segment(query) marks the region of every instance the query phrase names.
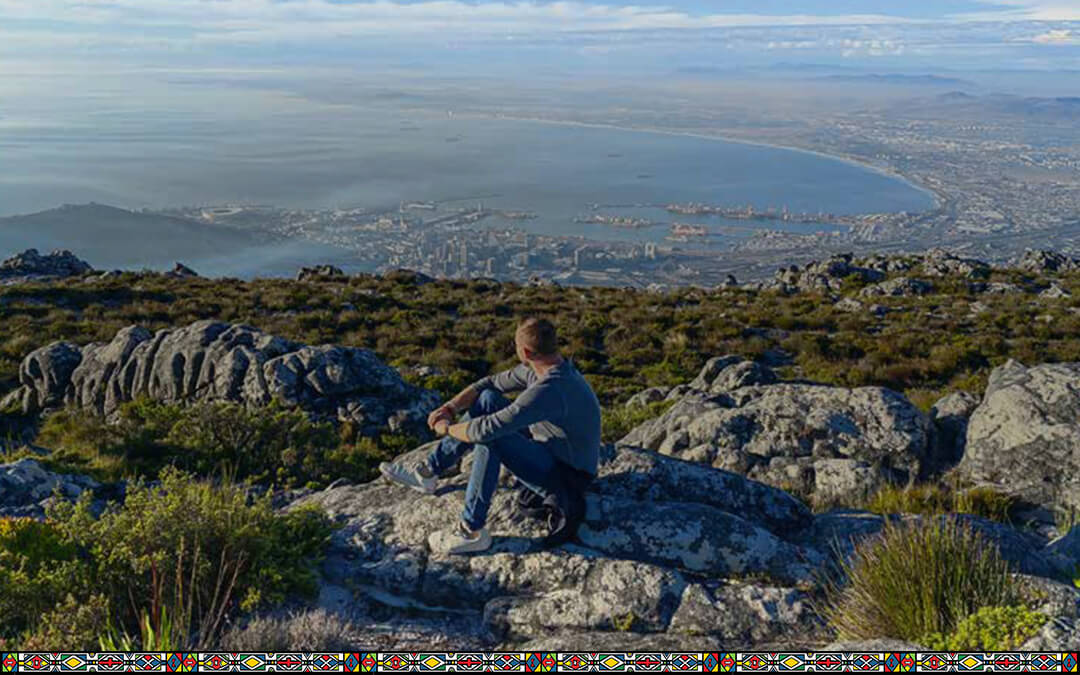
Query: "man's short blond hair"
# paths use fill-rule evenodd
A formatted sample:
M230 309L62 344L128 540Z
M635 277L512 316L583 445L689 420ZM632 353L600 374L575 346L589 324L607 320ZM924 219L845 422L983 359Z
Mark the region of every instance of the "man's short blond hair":
M517 334L520 338L522 346L534 353L541 356L548 356L556 354L558 350L558 344L555 326L549 320L536 317L530 317L521 321L517 329Z

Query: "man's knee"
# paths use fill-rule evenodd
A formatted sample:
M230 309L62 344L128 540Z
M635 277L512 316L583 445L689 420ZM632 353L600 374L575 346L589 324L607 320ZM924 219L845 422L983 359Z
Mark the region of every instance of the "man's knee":
M470 415L474 417L480 415L490 414L499 410L505 407L509 404L509 400L499 392L493 389L486 389L479 394L476 400L470 408Z

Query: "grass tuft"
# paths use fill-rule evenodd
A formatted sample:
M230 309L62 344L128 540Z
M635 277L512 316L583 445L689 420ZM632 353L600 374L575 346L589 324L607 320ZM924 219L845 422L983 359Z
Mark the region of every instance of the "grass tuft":
M827 599L822 614L837 631L840 639L873 639L885 637L916 641L932 634L950 635L961 621L985 607L1016 606L1021 601L1010 577L1010 570L996 546L966 524L951 518L932 518L913 524L887 524L881 534L858 545L851 558L841 563L840 578L827 583Z
M976 488L964 489L947 484L922 484L910 486L886 485L872 495L862 508L881 515L902 513L924 515L939 515L953 513L964 513L1007 524L1012 524L1012 514L1017 505L1017 500L1013 497L989 488Z
M672 407L678 401L659 401L643 405L625 406L618 406L602 409L602 440L609 443L618 441L640 424L660 416Z

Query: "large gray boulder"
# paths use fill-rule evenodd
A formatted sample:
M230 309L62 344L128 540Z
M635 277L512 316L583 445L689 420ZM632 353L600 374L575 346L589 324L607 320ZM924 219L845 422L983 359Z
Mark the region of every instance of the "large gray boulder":
M185 327L159 330L155 334L140 326L124 327L110 342L89 344L80 349L67 343L55 343L27 355L20 369L20 387L8 397L7 402L18 401L27 414L64 405L88 408L108 417L122 404L142 396L164 402L227 401L258 407L277 399L323 418L354 422L365 434L408 426L421 428L428 412L439 404L436 393L411 386L367 349L336 346L305 346L246 326L201 320Z
M20 403L25 410L34 410L62 405L70 384L72 374L80 364L82 356L78 346L65 342L56 342L30 353L20 364L18 378L23 388L6 397L4 404L5 409L12 402Z
M984 398L972 415L968 424L965 454L958 468L963 476L978 483L990 485L1030 502L1051 508L1080 509L1080 363L1048 364L1032 367L1011 360L992 371Z
M737 645L786 644L813 642L819 644L828 637L828 632L806 593L793 588L760 586L752 584L721 581L687 585L670 625L671 632L695 635L720 635Z
M324 509L343 526L334 533L323 571L325 584L351 588L369 600L422 613L466 616L489 632L493 644L516 645L555 638L562 647L575 648L590 636L627 649L646 644L687 644L686 636L747 642L777 640L818 630L801 585L812 582L812 571L826 559L822 553L789 541L812 517L805 507L783 492L731 474L661 456L639 448L617 447L605 461L587 496L587 513L576 543L545 550L538 543L545 531L540 523L516 516L509 491L497 491L487 524L495 539L491 550L471 556L444 556L431 553L426 540L431 531L453 527L461 515L467 476L459 473L444 480L435 496L423 495L379 480L370 484L337 487L304 497L289 507L313 504ZM739 608L739 615L715 622L726 606ZM763 579L753 583L728 577Z
M808 496L819 494L830 501L857 502L888 481L911 481L919 475L927 458L930 430L929 418L901 395L888 389L870 387L851 389L802 384L774 384L742 387L716 394L690 393L662 415L633 429L621 442L692 461L701 462Z
M1036 635L1019 647L1024 651L1047 652L1060 652L1066 650L1075 650L1080 643L1080 620L1073 618L1067 618L1053 617L1045 624Z

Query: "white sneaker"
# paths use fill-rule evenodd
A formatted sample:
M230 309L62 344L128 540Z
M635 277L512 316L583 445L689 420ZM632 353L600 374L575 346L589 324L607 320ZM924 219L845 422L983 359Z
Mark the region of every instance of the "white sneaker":
M399 484L428 495L434 494L438 480L434 477L424 477L420 472L417 466L407 467L397 463L383 462L379 464L379 469L382 475L392 482Z
M443 531L432 533L428 539L429 546L432 552L438 554L451 555L478 552L486 550L492 545L492 538L485 527L475 533L467 533L464 524L459 522L459 526L451 531Z

